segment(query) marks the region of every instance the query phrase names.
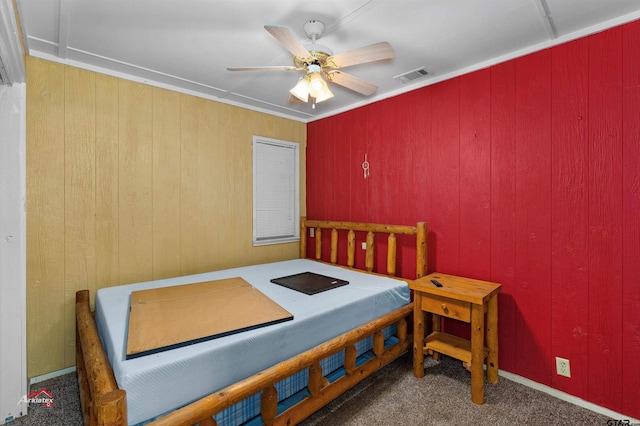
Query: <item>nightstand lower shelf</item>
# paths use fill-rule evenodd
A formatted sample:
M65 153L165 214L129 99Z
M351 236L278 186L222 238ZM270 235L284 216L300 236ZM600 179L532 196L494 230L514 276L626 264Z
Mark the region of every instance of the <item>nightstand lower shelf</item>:
M466 339L443 332L436 331L427 336L425 343L425 354L430 353L429 351L440 353L470 364L472 359L471 346L471 342ZM484 359L488 356L489 351L488 347L484 347Z

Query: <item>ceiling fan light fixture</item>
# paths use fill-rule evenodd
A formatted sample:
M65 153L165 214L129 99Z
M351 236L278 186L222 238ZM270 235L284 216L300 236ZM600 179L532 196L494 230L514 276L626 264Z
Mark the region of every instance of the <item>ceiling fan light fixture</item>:
M292 95L304 102L308 102L309 92L309 84L308 77L304 75L298 82L290 91Z
M297 83L290 91L292 95L304 102L309 102L309 98L312 99L314 108L316 103L322 102L331 98L334 96L322 76L321 67L316 64L310 64L307 68L307 75L301 78Z
M331 98L334 96L328 87L327 83L325 82L320 73L317 72L309 74L309 96L315 98L316 103L322 102Z

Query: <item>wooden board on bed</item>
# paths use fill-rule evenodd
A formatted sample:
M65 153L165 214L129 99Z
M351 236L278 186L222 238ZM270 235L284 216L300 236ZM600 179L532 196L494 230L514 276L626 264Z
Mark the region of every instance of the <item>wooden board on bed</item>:
M241 278L240 277L131 292L127 348L127 358L133 358L164 350L228 335L293 319L293 315Z

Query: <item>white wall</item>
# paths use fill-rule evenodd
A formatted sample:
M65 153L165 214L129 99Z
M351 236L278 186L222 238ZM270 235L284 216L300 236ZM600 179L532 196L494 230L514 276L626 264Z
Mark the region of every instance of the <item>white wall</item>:
M0 0L0 52L6 77L13 85L0 85L0 425L27 413L27 406L26 402L18 403L28 391L26 365L26 214L25 210L26 192L26 75L13 0Z
M25 209L26 191L26 105L26 85L22 83L11 86L0 86L0 424L26 414L27 405L17 403L27 392L26 361L26 217Z

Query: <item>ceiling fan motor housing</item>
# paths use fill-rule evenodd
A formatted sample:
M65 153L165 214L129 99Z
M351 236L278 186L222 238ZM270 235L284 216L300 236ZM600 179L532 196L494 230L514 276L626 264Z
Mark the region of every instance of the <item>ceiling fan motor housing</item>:
M315 40L319 38L323 34L325 27L324 23L320 21L314 20L310 20L305 23L303 27L307 37L311 39L315 44Z
M304 45L311 55L314 61L309 62L307 58L294 57L294 62L298 67L311 64L316 64L322 67L326 66L326 59L333 55L333 51L326 46L316 43L317 39L319 39L324 32L325 26L323 22L316 20L309 20L304 25L304 29L307 36L311 41L313 43Z

